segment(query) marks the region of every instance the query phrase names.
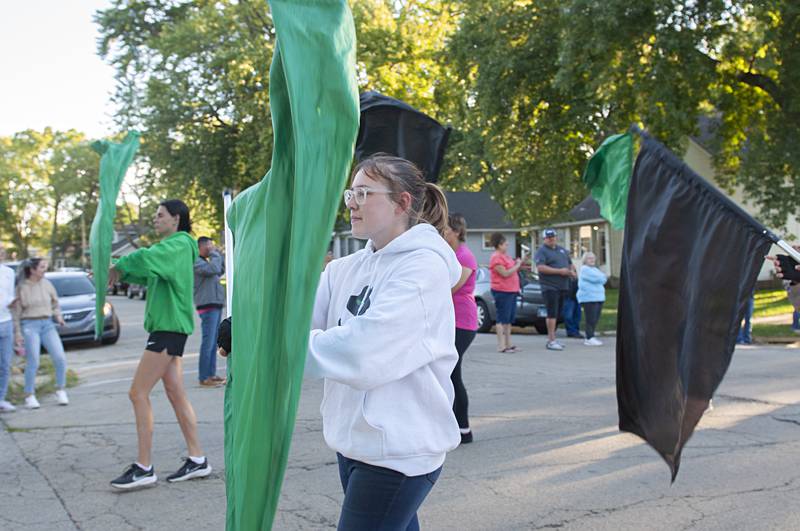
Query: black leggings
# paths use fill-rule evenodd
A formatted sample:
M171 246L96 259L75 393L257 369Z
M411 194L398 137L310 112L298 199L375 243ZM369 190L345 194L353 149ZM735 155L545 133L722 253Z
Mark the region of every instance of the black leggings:
M466 390L462 380L461 369L464 354L476 336L476 331L456 328L455 335L455 345L459 359L451 375L451 380L454 386L455 394L453 409L460 429L469 429L468 412L468 398Z
M587 302L582 304L585 317L585 331L586 339L591 339L595 334L595 328L600 318L603 302Z

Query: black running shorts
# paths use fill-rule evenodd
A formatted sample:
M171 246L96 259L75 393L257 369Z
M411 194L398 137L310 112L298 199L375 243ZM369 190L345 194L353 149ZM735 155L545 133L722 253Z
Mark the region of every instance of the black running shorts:
M154 352L161 352L166 350L169 355L181 357L183 354L188 335L180 333L161 331L155 331L149 335L146 346L146 350Z
M552 319L558 319L563 308L563 301L567 292L564 290L542 290L542 294L546 306L547 314L547 318Z

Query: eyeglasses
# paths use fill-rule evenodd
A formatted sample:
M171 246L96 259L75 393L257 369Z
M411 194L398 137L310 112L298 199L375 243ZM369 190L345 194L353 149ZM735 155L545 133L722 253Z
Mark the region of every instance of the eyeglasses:
M357 205L364 205L369 194L393 194L394 192L390 190L380 189L382 190L367 188L369 187L358 187L354 189L345 189L343 195L345 204L349 203L350 201L354 199Z

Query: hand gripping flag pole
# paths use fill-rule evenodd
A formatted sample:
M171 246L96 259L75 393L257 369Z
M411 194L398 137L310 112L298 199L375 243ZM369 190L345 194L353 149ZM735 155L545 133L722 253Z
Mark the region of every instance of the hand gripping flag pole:
M234 258L233 245L234 247L233 235L228 224L227 216L232 200L232 191L226 188L223 192L224 215L223 213L224 223L225 262L226 294L226 317L231 317L232 308L233 286L234 270Z

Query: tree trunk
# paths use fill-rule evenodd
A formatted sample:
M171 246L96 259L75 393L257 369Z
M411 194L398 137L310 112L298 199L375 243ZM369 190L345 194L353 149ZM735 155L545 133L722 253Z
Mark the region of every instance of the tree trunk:
M55 201L54 207L53 222L51 234L50 249L50 266L51 268L55 266L55 260L56 246L58 223L57 219L61 201L59 197Z

